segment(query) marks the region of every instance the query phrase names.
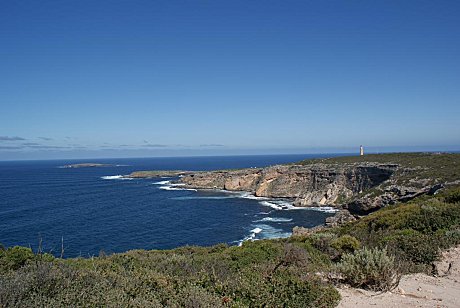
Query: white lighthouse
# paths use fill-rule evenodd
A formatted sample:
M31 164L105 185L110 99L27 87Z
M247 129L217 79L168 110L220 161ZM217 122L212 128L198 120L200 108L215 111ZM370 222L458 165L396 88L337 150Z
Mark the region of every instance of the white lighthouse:
M364 149L362 145L360 145L360 156L363 156L364 154Z

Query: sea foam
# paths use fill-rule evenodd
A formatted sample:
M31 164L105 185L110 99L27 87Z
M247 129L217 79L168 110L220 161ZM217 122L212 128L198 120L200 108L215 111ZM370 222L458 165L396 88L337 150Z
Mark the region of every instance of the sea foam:
M152 184L157 185L163 185L170 184L170 181L168 180L163 180L165 181L161 181L152 183Z
M260 220L255 221L257 222L291 222L293 219L278 217L266 217Z
M256 227L252 229L251 228L249 235L245 237L241 240L237 241L238 246L242 246L243 242L248 241L253 241L261 239L284 238L288 237L292 234L290 232L286 232L281 229L275 228L271 226L264 224L259 224L254 226Z
M191 189L175 187L170 185L166 185L168 186L160 186L159 189L171 191L177 191L181 190L190 191L198 191L195 189Z
M325 207L305 207L305 209L310 210L323 212L330 213L335 213L339 211L338 209L331 207L327 207L327 206Z
M126 177L122 175L114 175L110 176L102 176L101 179L108 180L132 180L133 178Z
M256 196L251 193L247 192L235 192L235 194L238 194L238 197L241 198L255 200L269 200L269 198L264 197L260 197Z
M252 241L256 240L255 238L257 235L258 234L262 232L264 230L261 228L257 227L251 230L250 229L250 234L241 240L236 242L238 243L238 246L242 246L243 242L246 241L250 240Z

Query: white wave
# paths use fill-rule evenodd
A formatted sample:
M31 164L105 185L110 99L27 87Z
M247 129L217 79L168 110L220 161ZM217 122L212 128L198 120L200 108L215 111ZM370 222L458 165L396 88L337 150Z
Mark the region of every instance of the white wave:
M168 180L164 180L166 181L161 181L152 183L152 184L157 185L165 185L170 183L170 181Z
M193 191L197 191L196 189L192 189L180 188L175 187L168 185L170 186L160 186L159 189L166 190L174 190L179 191L177 190Z
M260 220L255 221L257 222L291 222L293 219L278 217L273 218L271 217L266 217Z
M159 187L159 189L166 190L176 190L197 191L196 189L190 189L181 187L185 185L186 184L178 183L171 183L171 181L169 180L163 180L165 181L161 181L153 183L153 184L158 185L163 185Z
M290 232L286 232L280 229L275 228L271 226L263 224L259 225L256 225L254 229L250 230L250 234L241 240L235 242L239 245L237 246L242 246L243 242L248 241L255 241L261 239L284 238L288 237L292 234Z
M115 175L113 176L103 176L100 178L105 179L119 179L123 177L122 175Z
M102 176L101 179L110 180L132 180L133 178L126 177L122 175L115 175L111 176Z
M290 236L292 234L291 232L287 232L281 229L271 226L263 224L257 226L263 229L263 232L260 233L260 239L264 239L285 238Z
M296 207L291 204L293 203L283 200L270 199L270 201L262 201L258 203L264 206L268 206L276 210L292 210L303 209L305 208Z
M283 208L282 206L277 204L273 202L263 201L262 201L258 203L264 206L268 206L276 210L282 210Z
M295 206L290 202L282 200L272 200L268 201L263 201L258 203L265 206L268 206L277 210L310 210L323 212L328 213L334 213L338 211L338 209L331 207L327 206L319 207L301 207Z
M252 241L256 240L256 235L263 231L264 230L258 227L257 227L251 230L250 229L250 234L241 240L236 242L238 243L238 246L242 246L243 242L250 240Z
M305 209L310 210L323 212L330 213L335 213L339 211L340 210L332 207L327 207L327 206L325 207L305 207Z
M251 193L247 192L238 192L239 198L249 199L256 200L269 200L269 198L264 197L260 197L256 196Z

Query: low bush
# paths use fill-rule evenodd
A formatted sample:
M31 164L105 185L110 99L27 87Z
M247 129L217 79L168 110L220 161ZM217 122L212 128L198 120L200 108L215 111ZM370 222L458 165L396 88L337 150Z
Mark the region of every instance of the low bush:
M307 240L308 241L310 242L312 246L328 256L332 259L334 259L337 257L338 253L331 245L332 242L336 239L337 239L337 235L333 233L329 232L317 232L319 233L315 233L311 234Z
M440 247L441 241L434 235L427 235L414 230L409 229L396 232L392 235L386 238L385 240L395 256L402 261L409 261L418 264L425 264L427 265L432 263L438 259L440 254Z
M3 272L11 270L16 270L25 265L29 261L35 259L35 255L31 249L25 247L16 246L0 250L0 272Z
M450 203L460 203L460 188L455 188L445 193L445 197L444 198L445 202Z
M457 228L450 230L446 231L443 238L444 242L443 248L448 248L452 246L460 244L460 229L458 228Z
M362 246L379 248L388 247L388 252L394 256L398 262L406 263L405 272L430 271L433 262L439 258L441 250L460 244L460 206L456 203L447 203L446 200L452 200L456 193L451 191L438 196L419 198L407 204L390 206L369 215L358 221L339 227L334 231L341 236L354 236L360 241Z
M289 240L262 240L246 243L241 247L220 245L212 247L183 247L178 249L161 251L144 251L140 250L89 259L78 258L65 260L57 259L51 262L36 258L33 262L25 262L21 268L0 274L0 307L49 306L88 306L103 307L110 306L155 307L283 307L335 307L340 297L338 293L331 285L324 282L314 275L311 268L322 268L321 253L305 242L289 242Z
M383 291L390 290L398 284L400 275L395 263L394 257L388 255L386 249L381 249L375 248L371 249L365 248L358 250L352 254L346 254L342 256L341 262L337 264L336 268L343 281L353 286L378 291Z
M341 253L352 253L360 248L361 244L360 244L359 240L352 236L348 235L344 235L340 237L336 239L335 239L331 242L331 246Z

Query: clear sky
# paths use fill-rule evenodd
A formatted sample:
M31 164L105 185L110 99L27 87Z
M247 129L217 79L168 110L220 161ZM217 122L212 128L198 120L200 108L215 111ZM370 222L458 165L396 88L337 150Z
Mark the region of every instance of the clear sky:
M356 151L360 144L377 151L404 150L458 150L460 146L460 1L355 1L351 0L337 1L247 1L182 1L18 0L0 2L0 159L38 159L64 157L106 157L278 153L341 152Z

